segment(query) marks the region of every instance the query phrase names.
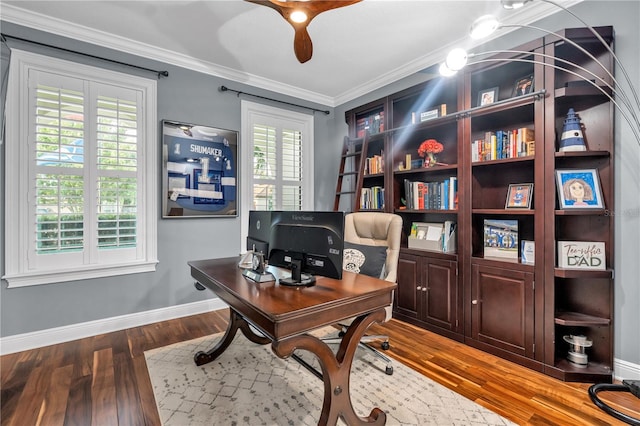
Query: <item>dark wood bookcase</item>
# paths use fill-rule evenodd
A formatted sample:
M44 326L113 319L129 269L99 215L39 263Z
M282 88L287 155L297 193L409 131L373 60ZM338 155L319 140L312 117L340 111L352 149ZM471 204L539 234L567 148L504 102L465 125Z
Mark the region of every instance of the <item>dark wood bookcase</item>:
M613 215L609 213L614 206L613 104L610 99L612 80L607 72L613 70L613 56L588 28L575 28L540 38L506 52L477 61L452 78L438 77L345 113L352 138L368 137L368 152L384 156L384 171L358 177L361 187L384 186L385 210L402 215L404 222L394 314L395 317L566 381L608 382L612 381L613 349ZM597 169L605 208L599 209L562 209L559 204L556 177L557 169ZM557 241L604 241L607 269L595 271L558 268ZM443 253L408 247L412 223L454 221L457 225L457 253ZM485 257L485 224L500 221L517 221L518 259ZM455 178L457 184L455 203L419 205L409 202L407 182L442 182ZM570 107L581 119L587 152L558 152L563 124ZM579 367L566 360L570 347L563 336L584 335L594 344L587 349L588 365ZM506 208L510 184L533 184L530 208ZM418 146L427 139L435 139L443 145L434 167L419 167ZM535 243L534 265L520 262L520 243L523 239ZM382 127L376 125L372 132L362 131L363 119L376 115L383 119ZM515 92L517 81L531 78L532 86L524 96ZM596 31L613 47L613 27L599 27ZM492 103L481 104L481 94L490 89L495 95ZM493 146L476 142L493 137L505 144ZM519 137L534 139L528 143L517 143Z

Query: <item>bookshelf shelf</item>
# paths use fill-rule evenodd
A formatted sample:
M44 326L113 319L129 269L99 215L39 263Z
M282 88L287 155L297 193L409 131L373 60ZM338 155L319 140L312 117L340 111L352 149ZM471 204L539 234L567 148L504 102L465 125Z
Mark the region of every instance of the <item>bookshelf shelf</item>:
M555 323L559 325L568 326L589 326L608 325L612 322L607 318L603 318L595 316L583 314L578 312L561 312L563 313L558 313L555 319Z
M612 269L602 270L604 271L585 270L569 269L559 268L555 268L554 271L555 276L559 278L569 278L598 279L596 278L613 279L614 274Z
M482 215L486 215L505 216L503 215L512 216L531 216L535 214L535 210L529 209L473 209L472 212L473 214Z

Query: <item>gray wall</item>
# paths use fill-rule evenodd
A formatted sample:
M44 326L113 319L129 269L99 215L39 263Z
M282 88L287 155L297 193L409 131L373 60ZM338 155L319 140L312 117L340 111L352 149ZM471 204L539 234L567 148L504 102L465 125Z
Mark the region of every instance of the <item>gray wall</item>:
M186 262L191 259L236 255L240 249L240 219L210 219L158 220L159 265L156 272L123 277L10 289L3 282L0 291L0 337L12 335L203 300L211 294L194 291ZM628 363L640 364L640 287L638 281L640 270L640 148L624 122L616 121L616 237L615 357ZM210 76L89 46L70 40L62 40L62 46L158 69L167 69L171 76L158 82L158 117L237 130L240 130L240 100L233 94L217 92L217 87L223 84L233 88L293 102L300 101ZM347 134L344 111L411 86L430 77L420 73L339 106L329 116L316 112L314 161L315 171L316 209L331 209L343 136ZM640 89L639 44L640 1L588 1L573 8L574 12L592 25L613 25L616 30L616 52L635 83ZM521 30L491 43L490 48L509 48L539 36L539 32ZM60 39L2 22L2 31L52 44ZM565 13L560 13L537 24L550 30L583 26ZM63 57L126 71L122 68L63 54ZM0 154L4 165L4 145ZM4 205L0 212L3 226ZM5 174L1 178L3 192Z
M157 232L159 261L156 272L115 277L8 289L3 280L0 290L0 336L3 337L178 305L213 297L212 293L195 291L186 261L197 259L233 256L241 251L240 218L213 218L165 219L159 218ZM158 79L158 120L169 119L240 131L240 98L231 92L221 93L217 87L224 85L230 88L325 110L329 108L181 68L167 65L48 35L33 30L2 22L3 33L38 41L159 70L169 70L169 77ZM342 135L336 136L334 115L315 112L315 122L316 198L316 209L332 209ZM12 47L30 50L133 74L154 78L154 75L101 61L12 41ZM2 250L4 250L4 202L2 208ZM5 145L0 145L0 154L3 165ZM4 182L6 178L3 171L1 188L4 200ZM5 274L3 260L0 275ZM286 108L290 107L274 103L272 105ZM304 109L297 109L304 113L312 113ZM160 218L161 208L158 204L157 209ZM6 63L3 59L3 76ZM246 97L251 100L268 103ZM160 140L151 142L160 144Z

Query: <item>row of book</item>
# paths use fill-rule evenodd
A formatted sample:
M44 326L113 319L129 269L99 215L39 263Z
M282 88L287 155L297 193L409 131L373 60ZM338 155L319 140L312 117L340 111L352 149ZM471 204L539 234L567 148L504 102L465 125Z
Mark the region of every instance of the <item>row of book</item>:
M360 209L372 209L377 210L384 209L385 205L384 200L384 188L380 186L375 186L367 188L362 188L361 192L360 201Z
M364 175L378 174L384 172L384 159L382 151L380 155L374 155L370 157L365 158L364 169Z
M457 193L458 189L457 184L457 177L452 176L441 181L435 181L427 182L404 180L406 208L412 210L453 210L457 209Z
M365 137L366 134L376 134L384 131L384 111L380 111L382 112L372 114L372 115L366 117L360 118L356 120L356 137L360 138Z
M513 158L534 155L535 146L534 137L534 130L524 127L507 131L503 130L491 131L486 132L484 139L477 139L472 142L472 161L475 162Z

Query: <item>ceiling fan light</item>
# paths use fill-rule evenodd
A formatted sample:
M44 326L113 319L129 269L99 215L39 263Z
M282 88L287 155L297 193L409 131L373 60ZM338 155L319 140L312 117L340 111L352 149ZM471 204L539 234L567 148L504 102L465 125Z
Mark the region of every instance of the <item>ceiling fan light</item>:
M468 59L468 55L465 49L459 48L454 48L448 55L445 62L447 68L452 71L458 71L462 69L466 64Z
M308 18L307 14L303 11L300 10L296 10L291 13L289 17L291 21L297 23L301 23L306 22Z
M492 15L483 15L475 20L472 25L470 29L470 37L474 39L479 39L484 38L488 36L494 32L499 28L499 22L497 18Z

